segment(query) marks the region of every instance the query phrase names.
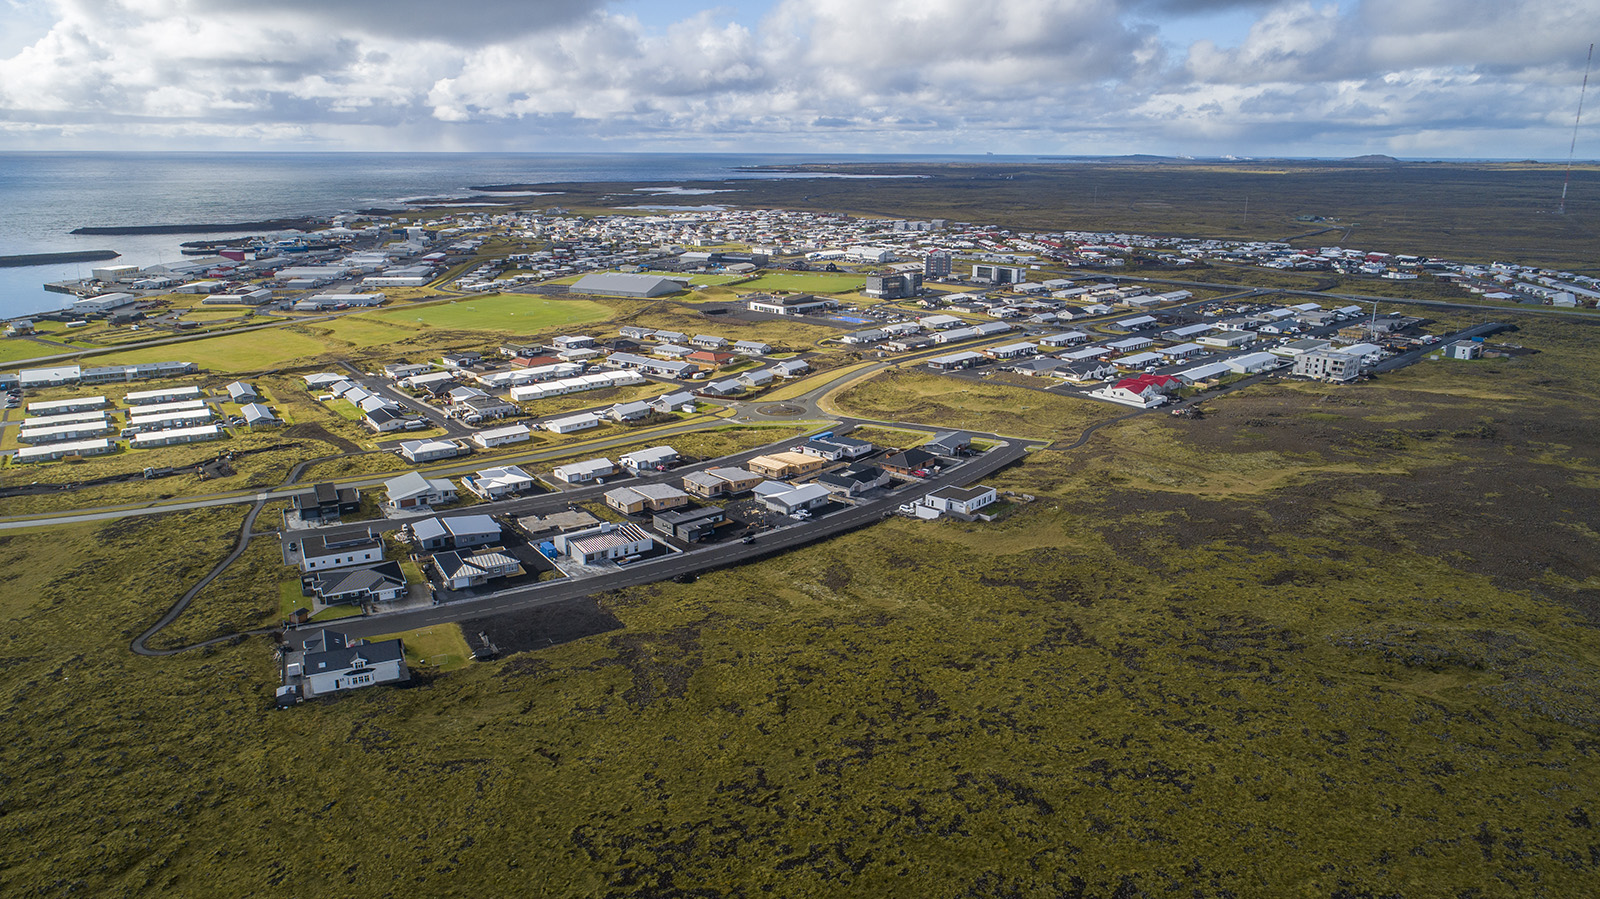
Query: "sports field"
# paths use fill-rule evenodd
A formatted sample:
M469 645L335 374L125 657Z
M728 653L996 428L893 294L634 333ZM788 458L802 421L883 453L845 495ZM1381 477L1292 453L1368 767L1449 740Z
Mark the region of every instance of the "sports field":
M775 290L827 294L859 290L865 285L866 277L861 275L846 273L813 274L793 272L766 273L751 281L739 286L741 290L760 291L771 291Z
M459 330L477 330L527 334L547 328L603 320L611 313L605 306L591 301L502 294L483 297L476 297L422 307L398 308L375 313L371 317L383 321L419 322L428 326Z

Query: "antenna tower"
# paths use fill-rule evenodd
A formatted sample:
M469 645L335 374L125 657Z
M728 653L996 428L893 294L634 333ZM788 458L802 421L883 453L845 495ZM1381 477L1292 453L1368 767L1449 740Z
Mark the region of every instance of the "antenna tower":
M1590 43L1588 51L1585 72L1580 93L1580 98L1571 142L1561 198L1558 208L1558 214L1565 214L1565 202L1570 182L1570 176L1582 112L1594 49L1594 44Z

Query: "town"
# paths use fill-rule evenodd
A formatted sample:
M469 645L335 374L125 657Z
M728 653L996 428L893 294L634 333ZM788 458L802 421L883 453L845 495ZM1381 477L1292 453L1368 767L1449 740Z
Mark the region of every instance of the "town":
M238 241L181 265L96 267L89 280L50 285L79 297L63 312L10 322L8 335L39 344L39 364L0 376L8 400L0 440L9 475L52 463L131 459L106 479L156 482L184 471L226 478L242 457L282 447L281 435L312 425L342 447L335 456L305 461L270 489L222 499L277 511L283 578L279 704L408 678L403 635L419 627L738 564L892 517L986 521L1026 498L1004 496L981 481L1042 444L935 421L857 419L831 409L828 396L881 370L919 371L947 380L950 392L991 381L1089 402L1199 416L1202 400L1278 376L1340 385L1427 360L1464 361L1523 350L1487 340L1508 327L1492 321L1438 334L1394 297L1314 302L1301 292L1117 274L1132 259L1179 272L1204 260L1270 268L1319 269L1392 281L1428 277L1490 300L1577 306L1599 297L1593 278L1511 266L1471 266L1383 253L1070 232L1017 234L959 223L721 209L660 215L444 214L420 224L338 217L314 234ZM266 366L236 378L189 360L95 364L54 358L68 336L182 354L190 342L234 334L271 342L275 328L434 315L442 326L490 307L506 314L593 304L605 320L527 340L469 339L425 356L343 358L332 349L308 365ZM673 447L684 435L715 434L737 423L755 446L695 455ZM364 472L299 485L308 467L329 463L366 465ZM194 442L220 445L214 457L166 457ZM696 321L695 331L655 325L652 321ZM486 658L497 650L485 638L473 653Z

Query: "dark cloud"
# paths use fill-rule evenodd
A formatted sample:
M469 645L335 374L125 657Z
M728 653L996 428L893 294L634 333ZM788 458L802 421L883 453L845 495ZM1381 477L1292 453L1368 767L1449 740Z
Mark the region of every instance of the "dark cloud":
M194 5L203 12L253 15L265 12L275 17L288 16L366 34L405 39L436 40L468 45L507 40L568 25L592 15L605 5L605 0L471 0L446 4L431 0L227 0L196 0Z

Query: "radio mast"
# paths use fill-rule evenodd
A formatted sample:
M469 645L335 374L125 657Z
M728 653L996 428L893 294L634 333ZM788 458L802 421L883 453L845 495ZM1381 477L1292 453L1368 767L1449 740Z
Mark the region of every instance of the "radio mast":
M1584 76L1580 93L1580 98L1569 153L1562 193L1557 213L1565 215L1565 202L1570 182L1570 176L1582 112L1594 49L1594 44L1590 43L1589 47Z

